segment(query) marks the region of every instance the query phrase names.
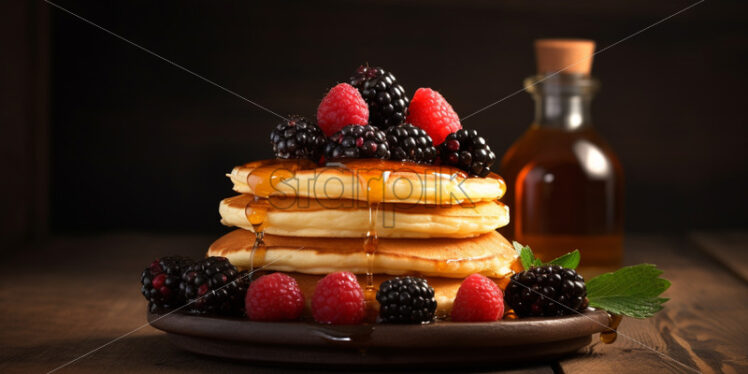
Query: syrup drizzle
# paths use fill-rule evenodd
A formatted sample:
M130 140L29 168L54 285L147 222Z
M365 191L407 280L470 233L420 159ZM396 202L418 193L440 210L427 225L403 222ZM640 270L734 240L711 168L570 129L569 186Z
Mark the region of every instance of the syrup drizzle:
M247 202L245 209L245 216L253 228L255 239L250 255L250 282L254 277L253 272L264 264L267 247L264 242L264 230L267 217L267 212L272 207L267 198L275 193L279 184L294 177L295 171L316 168L316 163L309 160L299 159L292 159L288 160L262 160L247 164L246 167L254 167L247 177L247 184L255 195L252 201Z
M264 231L267 218L267 211L272 208L267 198L275 193L279 184L294 177L295 171L313 168L317 166L313 161L301 159L291 159L287 160L263 160L250 163L245 166L253 168L247 177L247 184L254 193L254 198L245 204L245 216L253 228L255 239L250 255L250 282L254 277L253 272L264 264L267 247L264 242Z
M378 303L376 299L377 288L374 282L374 275L376 254L378 246L378 238L376 230L377 217L380 204L384 202L385 198L385 187L391 171L383 167L372 167L364 168L354 166L356 161L348 163L335 163L337 167L354 172L358 179L361 188L358 190L366 193L365 200L367 202L369 211L368 220L369 227L363 240L362 247L367 260L366 281L366 286L364 290L364 294L366 303L366 313L368 322L375 322L378 312Z
M247 177L247 184L256 196L268 197L274 194L278 189L278 185L284 181L293 178L296 171L315 168L316 164L309 160L296 159L290 160L264 160L251 163L245 166L253 168Z
M502 319L507 320L514 320L518 319L518 317L513 309L506 309L502 317Z
M264 242L264 232L267 215L267 212L270 206L267 200L254 196L253 201L246 202L245 211L245 215L247 219L252 226L255 234L255 240L250 254L249 281L253 280L256 267L262 266L267 249ZM275 187L279 183L285 179L292 177L293 173L284 168L279 168L273 164L260 165L249 174L247 178L247 183L254 191L260 191L269 195Z
M611 344L616 341L617 337L617 329L621 322L623 317L620 315L609 313L609 329L600 333L600 339L603 343L607 344Z
M367 303L376 299L376 289L373 278L374 276L375 255L378 247L378 237L376 231L376 222L378 210L378 203L369 203L369 228L365 236L363 244L363 248L367 261L366 284L365 292Z

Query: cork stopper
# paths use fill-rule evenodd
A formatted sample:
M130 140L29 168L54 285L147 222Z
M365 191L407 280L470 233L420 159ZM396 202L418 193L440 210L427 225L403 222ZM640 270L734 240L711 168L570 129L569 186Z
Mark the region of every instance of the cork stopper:
M543 74L561 71L562 74L580 74L589 75L591 70L593 55L595 47L595 42L591 40L579 39L537 39L535 43L537 61L538 73Z

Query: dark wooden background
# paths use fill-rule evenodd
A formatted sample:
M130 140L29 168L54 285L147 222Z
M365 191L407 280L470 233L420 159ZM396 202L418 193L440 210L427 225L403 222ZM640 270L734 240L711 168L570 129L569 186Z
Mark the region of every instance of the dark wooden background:
M239 163L272 155L266 137L278 119L41 1L3 1L0 35L3 42L2 87L1 188L3 242L25 240L52 233L121 230L220 232L217 202L232 193L223 173ZM395 73L410 95L422 85L440 90L463 117L521 88L522 79L534 72L532 41L540 37L582 37L595 39L601 49L689 5L689 1L531 1L427 1L303 2L110 1L86 2L59 0L60 5L279 113L313 115L324 92L363 62L384 66ZM626 172L626 227L637 232L682 232L693 229L746 228L746 121L747 3L743 1L707 1L600 54L594 61L594 74L602 81L602 89L594 103L594 122L620 156ZM530 125L533 104L527 94L521 93L463 122L485 134L499 155Z

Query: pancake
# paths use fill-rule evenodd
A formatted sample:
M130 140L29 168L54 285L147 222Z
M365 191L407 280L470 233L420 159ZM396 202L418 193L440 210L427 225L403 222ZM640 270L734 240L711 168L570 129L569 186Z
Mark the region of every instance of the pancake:
M311 237L361 238L371 229L369 204L353 200L318 200L303 198L272 197L267 199L256 199L251 195L239 195L221 201L219 211L224 225L238 227L252 231L253 227L248 218L257 209L264 215L264 233L273 235ZM380 238L467 238L490 232L507 224L509 220L509 211L505 205L496 201L485 201L473 204L447 205L418 205L383 203L377 206L373 216L376 232Z
M425 277L429 284L435 290L435 299L437 302L437 308L436 312L437 316L447 316L450 314L455 297L463 279L453 278L431 277ZM304 296L306 304L305 314L310 315L310 309L311 301L317 282L325 276L323 275L313 275L297 273L288 273L288 275L296 279ZM385 281L395 277L387 275L378 275L374 277L374 284L378 285ZM493 279L499 286L503 290L509 282L509 278ZM366 287L366 276L358 276L358 280L362 288Z
M279 196L291 197L296 196L317 199L342 199L378 202L418 204L458 204L468 202L493 201L499 199L507 189L504 181L497 174L491 174L487 177L470 177L462 170L445 166L427 166L401 162L368 159L347 161L343 163L331 163L323 168L308 160L270 160L258 161L235 167L227 176L232 180L234 190L240 193L252 194L260 197Z
M473 238L463 239L380 239L373 260L372 273L388 275L414 274L454 278L463 278L476 272L494 278L502 278L520 269L516 252L510 243L496 231ZM227 257L231 263L241 268L261 268L268 270L314 274L325 274L338 271L348 271L358 274L365 274L369 268L366 255L363 250L363 240L350 238L307 238L265 235L265 247L252 257L252 250L255 240L255 234L246 230L235 230L221 237L210 246L207 255Z

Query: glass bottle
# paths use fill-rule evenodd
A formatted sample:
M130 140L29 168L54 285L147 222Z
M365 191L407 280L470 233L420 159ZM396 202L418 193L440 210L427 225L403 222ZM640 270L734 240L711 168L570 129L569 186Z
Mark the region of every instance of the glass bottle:
M623 174L621 166L614 152L592 126L590 111L591 100L598 86L597 81L586 73L541 74L525 79L525 87L535 101L535 119L532 125L510 148L503 157L500 168L508 186L507 196L503 200L508 204L513 215L511 224L502 232L507 236L523 244L530 245L537 256L546 261L578 248L582 254L582 267L607 269L620 266L623 250Z

